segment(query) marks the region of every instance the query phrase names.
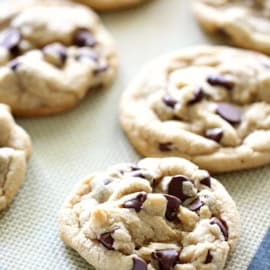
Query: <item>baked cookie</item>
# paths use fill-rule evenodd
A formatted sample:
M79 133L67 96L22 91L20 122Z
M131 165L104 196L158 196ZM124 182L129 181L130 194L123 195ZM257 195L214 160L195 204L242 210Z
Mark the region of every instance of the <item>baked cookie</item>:
M8 106L0 103L0 142L1 146L0 149L0 211L6 207L12 200L15 195L19 189L24 179L26 168L26 163L29 158L31 154L31 142L29 137L27 133L19 126L15 122L11 114Z
M104 11L115 10L119 9L126 8L136 5L143 2L146 2L146 0L76 0L74 1L80 2L84 4L88 5L94 9L100 11Z
M193 161L201 167L212 172L223 172L256 167L270 162L270 61L268 57L254 52L222 47L204 46L182 50L160 58L144 68L122 96L120 117L123 128L126 132L131 142L140 153L145 156L161 157L170 156L181 156Z
M112 39L102 25L96 14L86 7L65 1L56 0L46 0L44 1L29 1L9 2L0 7L0 101L9 104L16 115L33 116L55 114L69 109L77 104L89 91L110 85L116 74L117 66L117 60L116 53Z
M224 34L235 44L241 47L260 51L265 53L270 54L270 1L268 0L192 0L194 13L201 25L209 32L220 33Z
M79 252L97 270L109 270L113 269L124 270L168 270L223 269L228 254L235 245L239 235L240 228L239 215L233 201L223 186L216 180L210 177L207 171L201 170L191 162L180 158L146 158L135 164L122 164L111 167L105 172L95 173L87 179L80 183L66 203L60 213L60 234L65 243Z

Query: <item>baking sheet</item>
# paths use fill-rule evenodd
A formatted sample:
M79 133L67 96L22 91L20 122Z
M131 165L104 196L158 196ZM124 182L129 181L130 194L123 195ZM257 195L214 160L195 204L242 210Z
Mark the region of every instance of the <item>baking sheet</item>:
M134 9L102 15L104 22L112 33L117 43L121 65L118 77L112 88L105 91L100 91L92 94L73 110L67 113L52 117L29 119L18 119L19 123L30 133L33 141L33 156L30 162L25 184L10 207L0 214L0 270L37 270L41 269L68 270L78 270L91 269L87 263L74 251L65 247L58 236L57 223L57 214L63 202L75 184L93 171L105 168L112 164L125 161L136 161L139 157L128 142L121 130L118 121L118 105L120 96L130 80L139 70L144 63L166 52L190 45L221 42L209 37L201 30L192 16L190 6L190 1L184 0L155 0ZM270 166L253 170L222 175L218 177L226 187L236 202L240 212L243 226L241 239L237 248L228 261L227 270L242 270L247 269L270 223L270 201L269 197L270 185Z

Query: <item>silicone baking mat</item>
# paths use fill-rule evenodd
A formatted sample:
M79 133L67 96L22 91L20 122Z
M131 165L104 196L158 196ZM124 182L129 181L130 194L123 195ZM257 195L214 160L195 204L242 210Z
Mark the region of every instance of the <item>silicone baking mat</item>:
M58 236L57 223L58 211L75 184L93 171L105 168L112 164L125 161L136 161L139 157L128 142L120 128L118 120L118 107L120 95L130 80L139 70L144 63L161 54L184 47L197 44L208 44L221 43L221 41L214 40L201 31L191 13L190 0L154 0L134 9L102 15L104 22L112 33L117 43L121 65L118 78L111 89L94 93L85 99L78 107L71 111L57 116L31 119L18 119L19 123L30 133L33 141L33 152L24 186L20 191L15 200L8 209L0 214L0 270L59 270L80 270L91 269L87 263L74 251L65 247ZM227 270L242 270L246 269L263 270L270 270L269 237L265 236L270 224L270 166L263 168L218 176L238 205L242 220L242 235L236 250L232 254L227 265Z

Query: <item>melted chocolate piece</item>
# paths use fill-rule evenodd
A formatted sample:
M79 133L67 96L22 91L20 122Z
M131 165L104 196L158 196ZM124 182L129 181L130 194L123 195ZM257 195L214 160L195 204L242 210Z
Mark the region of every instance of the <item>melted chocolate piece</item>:
M67 51L66 47L58 43L53 43L55 44L52 44L45 46L42 50L44 54L52 55L53 56L58 57L58 59L60 59L62 63L66 63L65 62L67 58Z
M200 209L203 205L203 203L198 197L197 199L192 202L192 203L187 206L188 209L192 211L196 211Z
M140 212L142 210L143 206L143 204L147 198L147 193L143 192L139 194L138 194L136 198L125 202L123 206L124 206L124 208L136 209L135 210L136 212Z
M206 186L210 188L211 188L211 177L209 176L205 178L200 181L201 184Z
M181 204L181 202L177 197L169 195L164 195L167 200L167 206L165 215L167 220L172 221L173 221L177 220L177 216L180 204Z
M223 136L223 134L224 134L222 129L220 128L212 128L207 130L206 129L206 133L205 136L209 139L213 140L219 143L221 140Z
M141 258L137 256L133 258L133 266L132 270L147 270L147 263Z
M116 229L114 230L113 231L101 234L99 240L103 246L104 246L108 249L110 250L114 250L113 246L114 242L114 240L112 236L112 235L115 231Z
M78 46L79 47L95 47L96 43L96 41L93 35L88 29L82 28L78 30L77 31L74 36L74 44Z
M214 217L210 220L210 224L213 225L215 224L216 225L220 228L221 231L224 236L225 240L228 241L228 237L229 235L227 225L224 220Z
M185 194L184 195L183 188L183 183L188 181L191 182L189 178L183 175L177 175L173 177L172 178L169 184L168 185L168 194L174 196L178 198L183 202L184 201L188 198L190 197Z
M213 255L212 257L211 253L209 249L204 263L207 264L211 263L213 259Z
M166 96L164 96L162 100L163 100L164 104L173 109L174 109L177 103L177 101L170 96L168 95Z
M157 260L159 264L160 270L172 270L179 260L179 254L176 250L172 249L168 249L166 250L158 250L152 253L152 255L153 259Z
M169 142L165 143L160 143L159 146L159 150L162 152L168 152L172 150L173 143Z
M234 86L234 82L233 82L229 80L224 76L220 74L212 74L207 77L207 81L210 85L215 86L219 86L223 87L227 90L233 90Z
M17 53L19 48L20 47L18 47L21 40L21 35L17 30L13 29L8 29L3 33L3 37L1 41L0 42L0 46L4 47L12 53Z
M227 103L219 103L216 111L221 117L227 121L232 124L239 124L241 121L241 112L239 108L231 104Z
M201 101L204 97L204 92L202 88L200 87L199 87L195 90L193 98L188 102L188 105L192 105Z

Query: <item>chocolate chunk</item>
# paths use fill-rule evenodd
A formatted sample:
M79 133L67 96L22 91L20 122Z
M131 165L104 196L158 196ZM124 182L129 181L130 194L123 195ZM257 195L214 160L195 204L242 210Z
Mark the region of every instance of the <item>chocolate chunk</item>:
M113 246L114 242L114 240L112 236L112 235L115 231L116 229L114 230L113 231L101 234L99 240L103 246L104 246L108 249L110 250L114 250Z
M167 95L165 96L164 96L162 100L164 103L164 104L173 109L174 109L177 103L177 101L175 99L168 95Z
M212 257L211 253L209 249L204 263L207 264L211 263L213 259L213 255Z
M210 188L211 188L211 177L209 176L205 178L200 181L201 184L206 186Z
M170 142L166 142L168 143L160 143L159 146L159 150L162 152L168 152L172 150L172 148L173 144Z
M223 136L223 134L224 134L222 129L220 128L210 128L212 129L207 129L206 132L205 136L209 139L213 140L217 142L220 142Z
M136 212L140 212L142 210L143 206L143 204L147 198L147 193L143 192L139 194L138 194L136 198L125 202L124 204L124 208L128 208L135 209Z
M212 225L216 224L220 229L221 231L224 236L225 240L228 241L228 234L229 236L228 231L227 224L221 219L214 217L210 220L210 224Z
M44 47L42 50L45 57L47 61L54 63L52 64L60 65L64 64L67 58L67 52L66 47L62 45L59 43L53 43L55 44L50 44Z
M87 29L82 28L78 30L77 31L74 36L74 41L75 45L79 46L80 47L94 47L96 45L96 41L92 33Z
M16 71L18 68L20 64L18 60L16 59L12 60L12 61L8 63L8 66L11 70Z
M158 250L152 253L153 260L154 259L158 261L160 270L172 270L179 260L179 254L176 250L172 249L169 249L165 250Z
M192 203L187 206L188 209L192 211L196 211L200 209L203 205L202 201L198 198L197 199L192 202Z
M19 44L21 40L21 35L17 30L13 29L7 29L3 34L3 36L0 42L0 46L4 47L12 53L17 53Z
M233 82L229 80L224 76L219 74L212 74L207 77L207 81L210 85L215 86L221 86L228 90L232 90L234 87L234 82Z
M137 256L135 257L133 257L133 266L132 270L147 270L147 263L141 258Z
M201 101L204 97L204 92L202 88L201 87L197 87L199 88L195 88L197 89L195 90L193 98L188 102L188 105L192 105Z
M167 219L167 220L172 221L176 220L180 204L181 204L181 202L177 197L169 195L164 195L167 200L167 206L165 215Z
M169 184L168 185L168 194L176 197L180 199L182 202L186 200L190 196L185 195L183 191L183 183L188 181L191 182L189 178L183 175L177 175L173 177L172 178Z
M239 124L241 121L241 112L239 108L231 104L227 103L219 103L216 111L221 117L227 121L232 124Z

